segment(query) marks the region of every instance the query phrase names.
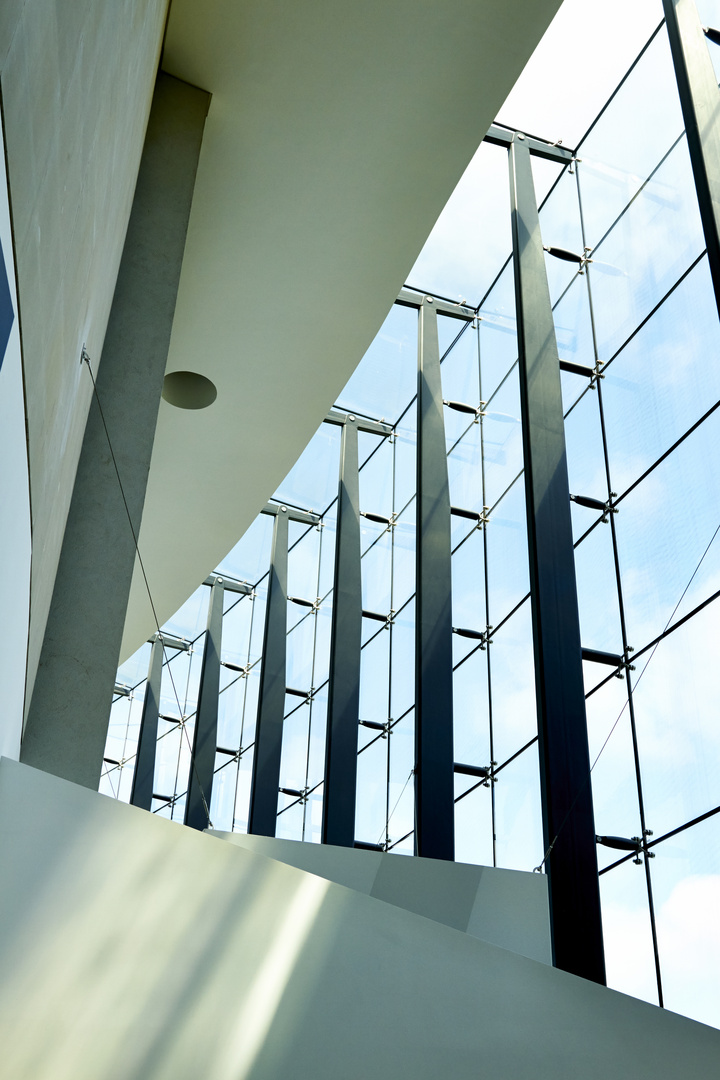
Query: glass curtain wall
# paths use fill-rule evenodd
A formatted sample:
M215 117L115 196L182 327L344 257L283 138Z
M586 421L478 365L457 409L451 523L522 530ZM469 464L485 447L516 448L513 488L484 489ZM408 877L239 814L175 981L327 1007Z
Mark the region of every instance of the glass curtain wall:
M536 189L548 193L539 212L543 242L588 257L579 264L545 255L560 359L585 371L563 370L562 383L582 644L597 655L584 663L596 828L599 836L636 839L637 852L598 846L608 981L613 987L720 1026L720 942L716 914L720 898L720 666L717 661L720 584L720 365L720 329L665 26L660 24L565 168L533 159ZM543 863L543 849L513 275L508 226L507 259L488 269L478 237L476 263L457 298L478 312L471 324L438 316L452 525L456 859L528 871ZM336 407L392 426L389 436L359 434L363 625L358 740L356 842L403 854L413 853L417 311L396 305ZM324 423L274 500L321 515L317 527L289 522L287 677L277 836L320 842L340 428ZM209 816L215 829L246 830L273 518L262 514L217 572L252 584L250 595L225 594L216 762ZM165 629L188 640L189 649L170 650L163 671L153 813L183 821L209 589L203 585ZM150 645L146 645L119 673L100 790L117 798L129 799ZM506 150L485 144L481 150L498 217L509 218ZM450 253L438 262L431 293L457 293L457 276Z

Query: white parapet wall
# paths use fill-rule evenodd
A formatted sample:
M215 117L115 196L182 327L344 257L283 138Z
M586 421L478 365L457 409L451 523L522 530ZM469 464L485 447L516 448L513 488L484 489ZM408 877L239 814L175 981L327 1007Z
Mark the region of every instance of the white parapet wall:
M0 760L0 1076L13 1080L316 1080L476 1079L481 1075L516 1080L705 1080L720 1071L720 1032L474 938L458 930L245 848L185 828L11 760Z
M212 834L243 848L275 859L463 931L483 940L548 964L552 962L547 889L547 880L543 875L503 869L390 854L236 833L208 830Z

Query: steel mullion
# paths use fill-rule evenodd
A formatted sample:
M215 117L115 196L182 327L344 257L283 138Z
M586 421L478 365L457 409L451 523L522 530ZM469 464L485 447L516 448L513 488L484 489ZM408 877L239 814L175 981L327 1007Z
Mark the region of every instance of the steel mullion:
M720 92L697 9L693 0L663 0L663 6L691 162L716 302L720 309Z
M605 973L580 636L558 353L528 147L516 137L509 150L514 265L532 611L544 834L549 885L554 964L563 969L604 985Z
M454 790L451 578L450 503L442 397L436 304L427 296L419 308L418 372L416 596L416 716L415 728L416 768L416 815L415 848L419 856L452 860L454 856Z
M360 687L360 662L362 631L361 547L359 503L358 424L350 413L342 426L336 529L335 559L330 651L322 839L324 843L350 847L354 845L357 774L357 747Z
M185 813L185 825L195 829L202 830L209 826L209 815L215 762L220 674L220 665L224 588L222 577L217 577L211 587L206 637L204 646L194 730L190 772Z
M271 561L268 585L258 706L248 824L248 833L275 836L280 772L286 681L287 570L288 564L288 513L286 507L275 507Z
M151 809L154 779L158 726L164 647L161 635L156 633L152 642L145 693L140 722L139 736L130 802L134 805L147 810Z

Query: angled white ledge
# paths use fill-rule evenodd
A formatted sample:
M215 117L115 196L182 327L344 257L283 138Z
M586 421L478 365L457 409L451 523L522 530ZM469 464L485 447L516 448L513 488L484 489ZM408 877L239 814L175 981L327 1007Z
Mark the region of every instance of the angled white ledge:
M300 455L378 331L434 223L557 8L560 0L447 0L442 4L403 0L308 0L300 5L274 0L173 0L163 58L164 70L212 93L195 190L167 371L190 370L208 377L218 389L216 402L192 413L162 401L139 541L161 624L233 547ZM152 630L150 608L137 572L127 615L123 657L140 645Z
M228 841L243 849L264 855L465 932L474 937L547 964L552 962L547 890L547 879L542 875L504 869L326 845L207 829L209 834Z

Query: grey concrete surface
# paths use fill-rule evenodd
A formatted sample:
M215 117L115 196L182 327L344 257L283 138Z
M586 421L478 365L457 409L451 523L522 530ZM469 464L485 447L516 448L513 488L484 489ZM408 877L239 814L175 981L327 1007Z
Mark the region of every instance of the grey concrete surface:
M135 547L128 511L137 537L140 526L196 172L209 98L208 93L162 73L157 82L101 363L91 354L102 414L95 398L91 404L42 650L21 749L21 760L92 788L98 787L124 620L135 559ZM109 449L106 424L123 486L126 506ZM81 376L91 386L90 373L83 367Z
M476 1079L480 1075L513 1080L709 1080L719 1072L720 1035L718 1031L486 943L434 921L263 856L182 827L5 758L0 763L0 1031L3 1075L16 1080L283 1080L313 1076L314 1080Z
M5 168L4 146L0 137L0 263L0 292L7 288L3 298L11 303L0 315L0 520L0 683L2 689L2 705L0 709L0 754L18 759L24 714L25 676L29 623L31 555L31 518L23 378L17 310L16 280Z
M94 357L101 352L136 180L165 23L167 0L4 0L0 5L0 78L18 278L30 468L33 547L28 686L33 686L91 396L86 374L80 370L79 355L84 341Z
M547 964L552 962L546 878L542 875L489 867L324 845L207 829L208 833L240 847L275 859L468 933L473 936Z

